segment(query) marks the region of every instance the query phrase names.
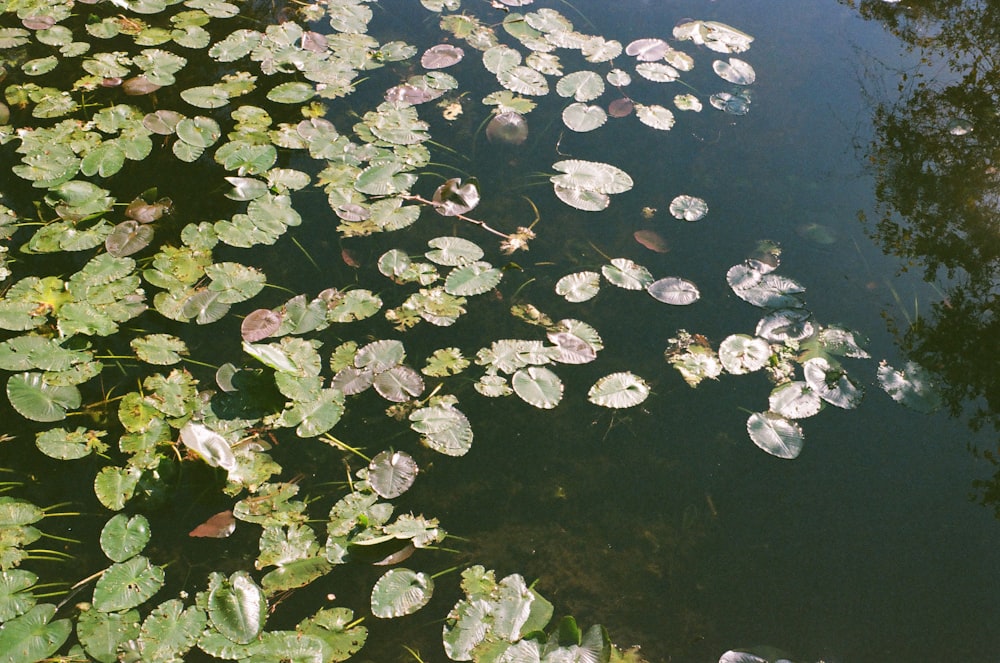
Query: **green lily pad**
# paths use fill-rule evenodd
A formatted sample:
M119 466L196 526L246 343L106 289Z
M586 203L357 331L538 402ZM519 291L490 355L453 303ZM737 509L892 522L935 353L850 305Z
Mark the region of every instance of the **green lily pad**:
M11 663L29 663L46 659L57 651L68 638L72 630L72 622L68 619L51 620L58 608L52 604L40 604L33 607L23 614L3 624L0 628L0 649Z
M417 409L412 412L409 417L411 428L422 435L421 441L427 446L441 453L451 456L461 456L467 453L471 447L473 439L473 433L470 423L463 413L450 405L436 405Z
M79 407L82 401L80 391L74 386L53 386L47 383L41 373L26 372L12 375L8 380L6 389L9 402L13 408L25 418L41 422L54 422L65 418L67 411Z
M88 655L103 663L115 663L119 661L118 652L127 642L138 638L140 627L138 610L131 610L119 613L104 613L94 609L81 611L76 628L77 636Z
M228 638L240 644L248 644L257 638L263 629L267 616L267 603L263 591L246 572L239 571L226 578L217 572L210 576L207 604L209 618L216 629Z
M196 643L204 630L208 620L203 609L195 605L185 607L181 599L169 599L155 608L142 623L139 642L144 660L164 661L183 660L184 656Z
M38 577L32 572L22 569L9 569L0 572L0 623L9 621L25 613L38 602L30 590L38 582Z
M100 545L106 556L114 562L123 562L141 552L145 547L151 536L148 520L142 514L136 514L130 518L123 514L117 514L106 523L100 535Z
M102 612L114 612L131 609L144 603L160 590L164 582L164 573L162 568L152 564L146 557L139 555L120 563L115 563L105 571L97 581L94 589L93 604L96 609Z

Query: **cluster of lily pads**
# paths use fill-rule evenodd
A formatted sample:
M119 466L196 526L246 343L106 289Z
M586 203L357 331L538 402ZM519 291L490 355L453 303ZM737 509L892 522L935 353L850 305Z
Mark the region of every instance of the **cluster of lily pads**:
M321 607L290 629L268 628L281 597L352 563L398 564L447 536L434 518L395 512L390 501L409 491L420 471L414 456L402 449L382 449L371 456L330 434L355 399L381 398L427 448L456 457L470 450L474 426L458 407L459 375L475 364L474 392L489 398L512 395L543 410L559 405L565 389L557 367L595 361L604 344L595 326L573 318L553 320L532 305L516 305L511 313L539 331L526 338L500 338L465 355L451 339L411 366L403 340L371 337L377 313L400 335L417 326L449 327L472 308L468 300L500 288L505 273L475 241L453 235L434 237L422 255L395 248L381 253L376 266L385 281L295 295L277 306L253 305L269 284L260 255L307 221L302 200L321 191L345 239L406 229L430 211L500 238L502 254L527 249L536 225L469 217L482 196L475 178L447 180L425 196L432 150L428 102L439 100L445 122L467 111L463 87L484 77L500 87L482 97L489 140L523 143L529 114L540 106L558 114L567 130L583 133L634 114L645 128L667 131L677 120L666 106L641 101L631 73L649 83L672 84L695 65L685 41L723 55L746 52L753 37L716 21L683 21L669 36L639 38L627 44L578 31L554 8L518 12L532 0L503 0L462 8L459 0L421 0L447 34L480 54L474 71L458 45L441 43L425 48L372 36L374 9L367 0L287 4L272 9L221 0L22 0L2 5L0 147L19 181L6 183L0 213L0 363L9 407L31 424L38 452L65 462L101 459L93 480L94 496L112 515L98 536L108 565L80 581L59 603L47 602L47 585L20 564L59 555L39 548L37 523L50 513L22 499L0 501L0 650L12 661L40 661L64 651L65 660L180 660L193 649L230 661L344 661L364 646L367 630L347 607ZM462 573L465 598L456 604L443 627L444 652L454 660L608 661L623 658L599 625L582 632L571 617L548 629L553 607L516 574L497 582L491 573L475 566ZM194 536L226 537L238 526L260 529L254 570L208 573L191 597L155 598L166 583L142 504L168 487L168 477L194 461L216 468L218 487L234 504L191 531ZM342 493L329 494L327 515L318 514L271 455L272 436L287 431L362 459ZM597 271L569 273L555 287L571 303L596 297L601 280L679 306L699 300L699 288L680 276L657 279L628 258L614 258ZM631 176L617 166L587 159L560 159L550 175L554 196L577 210L599 212L634 185ZM434 575L395 566L374 583L369 608L378 619L411 614L430 601ZM798 318L777 312L756 339L726 341L717 361L734 373L748 368L764 351L791 366L791 348L808 340L787 334ZM749 111L755 72L746 61L714 61L712 70L732 88L706 97L710 106L737 116ZM651 394L648 382L627 370L599 378L586 392L590 403L607 408L635 407ZM243 321L224 358L192 357L197 325L208 325L237 316ZM784 289L762 267L732 275L734 291L754 304L778 308L767 292ZM827 399L853 401L829 358L816 354L804 381ZM679 344L671 360L690 376L712 377L710 355L691 342ZM682 195L670 205L674 217L695 222L708 212L703 199ZM798 411L804 387L772 400L766 423ZM883 383L903 400L915 391L913 377L885 367ZM700 112L699 92L690 87L672 100L677 111ZM849 332L821 331L823 348L848 347ZM351 95L385 82L367 111ZM207 174L209 196L186 195ZM179 172L180 188L161 182L164 172ZM250 248L244 263L217 257ZM331 327L341 342L322 355ZM90 592L82 605L68 603L78 592Z

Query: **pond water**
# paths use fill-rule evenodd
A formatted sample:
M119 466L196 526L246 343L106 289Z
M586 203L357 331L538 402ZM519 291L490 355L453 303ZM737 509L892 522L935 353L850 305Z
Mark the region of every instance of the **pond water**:
M425 213L412 229L368 237L338 238L325 196L302 194L295 204L306 222L264 254L219 247L216 258L250 263L266 270L269 282L295 293L355 285L379 291L389 308L401 302L375 268L379 256L393 247L417 256L431 237L456 234L488 247L486 259L505 267L502 285L469 305L472 314L445 329L423 324L401 335L379 320L323 337L326 354L343 341L401 337L413 362L440 347L459 346L468 358L496 339L542 337L508 312L512 304L532 304L555 320L570 317L588 321L605 344L594 364L558 367L566 392L558 408L541 411L516 398L480 399L468 384L453 386L476 434L469 454L454 459L419 446L412 431L382 414L386 404L372 394L354 400L333 435L372 454L389 446L415 455L421 477L395 508L438 518L453 538L442 544L459 552L421 551L406 565L435 571L477 563L503 574L520 573L554 604L556 615L572 614L583 627L602 623L619 646L639 645L649 663L715 661L727 649L782 650L791 660L862 663L892 661L993 661L999 644L1000 531L988 498L990 466L972 451L996 448L996 429L970 427L968 412L922 414L892 401L875 380L878 360L901 367L915 342L906 332L964 283L962 270L925 281L920 255L906 255L875 232L879 220L908 218L887 196L885 109L905 105L921 58L889 31L919 16L871 2L776 0L648 0L535 2L561 11L583 31L618 40L668 36L681 19L715 20L734 26L756 39L743 57L757 72L747 115L725 114L708 106L708 95L729 88L709 67L712 60L726 57L685 43L697 66L678 83L633 82L635 97L672 107L672 95L691 91L706 103L700 114L679 111L672 131L655 131L630 117L581 135L564 129L558 115L566 100L548 100L529 116L529 138L521 145L490 144L482 130L488 111L478 100L496 85L466 60L453 70L469 93L458 120L444 120L432 103L420 108L435 140L430 173L479 178L484 200L470 215L509 230L538 218L530 251L503 257L480 228ZM714 348L731 333L752 334L763 312L734 295L726 271L752 254L763 239L781 245L780 273L805 286L804 300L817 321L861 332L872 359L844 361L867 395L856 410L826 409L800 422L806 438L800 456L790 461L764 453L747 437L747 415L766 410L772 386L763 374L724 375L691 388L663 356L680 329L705 336ZM170 562L168 592L200 592L207 571L253 568L259 533L246 527L227 540L188 540L188 530L234 501L211 487L220 478L203 469L187 469L170 501L150 510L156 564ZM430 604L412 616L383 621L369 615L368 595L384 568L363 566L283 599L273 619L288 629L330 595L365 618L370 640L356 660L413 661L404 644L426 661L442 661L440 621L460 596L458 573L442 576ZM20 493L40 504L68 501L85 514L83 521L44 529L84 540L71 549L77 568L45 571L72 583L107 564L94 539L109 515L91 496L94 472L73 473L37 453L30 441L36 431L4 403L2 431L20 439L0 446L0 465L28 478ZM609 257L629 258L659 276L680 276L697 284L701 299L690 306L670 306L605 283L595 300L570 304L552 290L560 276L584 269L599 270ZM554 161L572 158L606 162L629 172L636 185L597 214L572 209L555 198L548 180ZM318 450L280 430L273 455L317 502L345 478L343 453L324 444ZM414 3L380 2L371 33L426 48L441 38L434 17ZM631 371L648 381L653 393L638 407L613 411L587 403L587 388L613 371ZM186 339L193 358L212 363L239 361L239 317L233 314ZM346 104L331 103L328 117L344 129L380 100L385 88L414 66L373 72ZM693 224L674 220L667 208L680 193L705 199L710 213ZM181 201L190 182L163 174L160 193ZM289 293L268 288L247 309L281 306ZM181 333L151 312L137 324L148 332ZM656 232L669 249L658 253L636 241L636 231ZM989 395L954 387L971 398L948 405L990 407ZM996 350L986 347L978 371L997 372ZM929 200L927 207L962 208L955 200ZM440 180L433 176L417 190L428 197ZM962 78L941 64L935 71L942 80ZM976 367L975 348L955 361ZM287 166L317 169L293 158Z

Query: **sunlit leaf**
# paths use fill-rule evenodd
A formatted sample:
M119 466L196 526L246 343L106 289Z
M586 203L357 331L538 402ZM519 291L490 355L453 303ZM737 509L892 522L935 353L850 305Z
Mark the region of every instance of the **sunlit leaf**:
M93 607L102 612L115 612L139 606L154 595L164 584L164 573L161 567L152 564L146 557L139 555L120 563L115 563L104 572L98 580L94 588Z
M753 413L747 420L747 429L751 440L759 447L770 454L780 458L793 459L797 457L801 451L804 440L802 430L798 423L782 417L772 412Z
M142 514L136 514L130 518L124 514L117 514L106 523L100 534L100 542L101 548L107 557L114 562L123 562L136 555L144 549L151 536L148 520Z
M418 471L417 463L408 453L400 451L382 451L373 458L368 467L368 480L375 492L382 497L389 499L393 499L405 493L415 481Z
M376 582L371 594L371 610L376 617L389 618L412 614L428 603L432 595L434 586L432 578L426 574L412 571L408 569L401 568L389 570Z
M600 378L588 391L588 400L597 405L612 408L623 408L632 407L645 401L650 391L648 384L640 377L628 372L618 372Z
M238 571L227 578L215 572L210 579L208 602L208 613L212 623L222 634L237 643L246 644L254 640L262 631L267 615L267 603L262 590L246 572Z
M902 369L895 369L883 359L877 368L877 378L882 389L896 401L914 410L927 413L932 412L940 407L941 399L930 373L921 366L911 361L907 361Z
M665 277L647 285L646 290L653 297L659 301L674 305L686 305L696 302L700 297L700 293L697 287L693 282L677 277Z
M511 382L515 393L526 402L538 408L547 409L553 408L561 401L564 388L562 381L550 370L544 367L536 366L531 366L514 372Z
M53 422L65 418L67 411L79 407L82 401L80 391L74 386L54 386L47 383L41 373L26 372L11 375L7 382L6 392L10 404L20 414L28 419L41 422Z

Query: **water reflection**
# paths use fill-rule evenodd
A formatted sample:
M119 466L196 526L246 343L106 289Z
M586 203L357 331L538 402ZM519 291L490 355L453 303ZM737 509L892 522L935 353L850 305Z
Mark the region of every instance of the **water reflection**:
M932 309L893 327L903 350L938 375L946 402L953 414L968 413L972 428L1000 427L1000 320L997 297L1000 286L1000 172L997 161L1000 150L1000 75L995 64L1000 54L1000 7L995 3L953 1L911 2L905 8L880 1L845 1L864 17L881 23L921 62L917 68L899 73L899 96L879 101L874 110L874 138L868 150L877 184L878 206L868 228L885 251L904 259L909 266L923 270L926 280L941 284L943 295ZM989 481L977 482L980 500L1000 512L1000 468ZM979 449L983 456L998 467L996 451Z

